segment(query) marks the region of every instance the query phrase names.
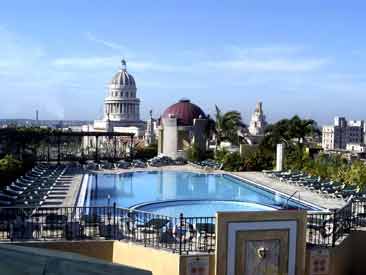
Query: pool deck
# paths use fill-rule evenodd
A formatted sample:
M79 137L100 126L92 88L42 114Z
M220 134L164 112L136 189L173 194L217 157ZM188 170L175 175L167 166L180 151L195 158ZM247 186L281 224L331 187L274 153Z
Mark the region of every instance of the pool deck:
M63 175L66 176L70 176L72 177L70 185L64 192L67 194L63 195L52 195L47 199L46 200L42 207L74 207L78 196L82 180L84 175L84 171L80 169L70 169Z
M201 169L188 164L187 165L179 166L150 167L144 168L114 169L105 169L89 171L95 173L101 173L116 174L141 171L181 171L205 173L215 173L233 175L258 184L275 190L290 196L297 191L297 193L294 198L298 199L300 193L300 198L301 200L320 207L328 209L340 208L346 204L344 200L326 197L325 196L311 191L299 186L295 186L269 177L261 172L227 172L220 170L213 170ZM74 206L76 202L81 184L82 178L82 172L77 176L76 174L75 182L69 190L67 197L64 201L63 206Z
M290 196L297 192L294 197L298 199L300 193L300 200L325 208L329 209L340 208L346 204L345 200L332 198L310 191L300 186L295 186L275 179L268 176L261 172L233 172L228 174L236 175L246 180L252 181L254 182L286 194Z

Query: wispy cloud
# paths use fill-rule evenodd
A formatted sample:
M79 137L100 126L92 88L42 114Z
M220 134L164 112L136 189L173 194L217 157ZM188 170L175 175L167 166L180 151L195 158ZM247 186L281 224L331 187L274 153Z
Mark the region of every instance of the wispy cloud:
M88 57L63 57L54 59L52 62L53 66L74 69L82 69L86 70L91 69L112 68L116 68L119 64L120 60L119 56L92 56ZM129 69L133 71L144 72L148 71L155 72L187 72L192 71L193 66L182 65L176 64L168 64L149 61L141 61L131 59L133 60L127 60L127 65Z
M86 38L90 41L104 46L110 49L116 50L124 54L126 54L129 52L131 52L123 45L119 44L115 42L105 40L98 38L93 34L89 32L86 33Z
M231 60L227 60L215 62L211 62L207 63L208 67L212 69L219 70L233 70L237 72L248 72L246 73L254 72L258 73L263 72L277 72L279 73L284 72L288 73L295 72L307 72L317 70L329 64L329 60L321 58L300 59L290 58L292 59L280 58L271 58L266 60L259 58L254 58L242 58Z
M261 56L262 58L266 57L281 56L291 56L295 55L302 54L306 47L305 47L301 45L280 45L276 44L278 45L268 45L253 47L245 47L237 45L233 45L227 46L227 49L233 53L240 57L253 56Z
M204 73L219 72L223 74L232 72L241 73L265 73L269 72L288 73L309 72L318 70L331 63L329 59L325 58L310 58L288 57L270 57L264 58L260 56L246 56L248 57L226 58L222 58L216 61L206 60L192 60L192 64L183 63L169 63L149 61L128 60L128 67L132 70L142 72L146 71L157 72L168 72L173 73L177 72L184 73ZM109 67L109 68L116 67L119 61L119 56L106 56L108 57L94 56L88 57L64 57L53 60L53 65L60 67L66 67L84 69L97 69Z
M117 64L118 61L120 57L114 56L116 57L100 57L94 56L96 57L90 56L92 57L63 57L54 59L52 62L53 65L61 67L69 67L86 69L87 68L94 68L109 67Z

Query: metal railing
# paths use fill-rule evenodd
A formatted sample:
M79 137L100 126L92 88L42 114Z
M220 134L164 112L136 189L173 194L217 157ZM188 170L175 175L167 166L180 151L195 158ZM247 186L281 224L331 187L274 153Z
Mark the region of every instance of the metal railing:
M0 241L15 241L36 240L40 241L63 240L125 240L151 247L168 250L175 253L184 254L201 252L208 253L214 252L216 236L215 227L215 217L186 217L182 214L178 217L174 217L116 207L115 205L107 207L59 207L37 208L26 207L22 208L0 208ZM307 243L319 246L334 246L354 228L366 225L366 199L354 199L341 209L328 212L318 212L308 213L306 236Z
M205 217L172 217L139 211L132 211L128 209L118 208L114 205L109 207L60 207L38 208L0 208L0 241L10 241L43 240L47 241L56 240L86 240L90 239L113 240L123 240L130 241L151 247L170 250L175 253L186 254L193 252L204 252L209 253L214 251L215 241L215 217Z
M366 226L366 198L352 198L344 207L328 212L314 212L308 214L307 227L307 242L310 244L324 246L335 246L349 234L351 230Z

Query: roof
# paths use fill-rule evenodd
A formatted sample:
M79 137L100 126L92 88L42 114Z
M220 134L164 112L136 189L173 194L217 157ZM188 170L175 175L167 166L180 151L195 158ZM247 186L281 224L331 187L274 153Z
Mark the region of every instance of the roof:
M136 86L135 81L132 75L127 72L126 63L127 62L123 59L121 62L121 69L115 74L110 83L116 85L127 86L131 86L135 87Z
M178 120L178 125L186 126L190 126L193 125L193 120L199 118L205 118L206 116L205 114L200 107L190 102L189 100L183 99L167 108L164 112L162 116L162 118L168 118L173 116L177 118Z

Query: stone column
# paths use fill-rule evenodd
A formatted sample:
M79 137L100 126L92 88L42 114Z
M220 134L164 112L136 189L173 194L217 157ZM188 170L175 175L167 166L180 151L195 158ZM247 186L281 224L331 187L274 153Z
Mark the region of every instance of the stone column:
M285 146L282 142L281 144L277 144L276 151L276 171L283 171L284 165L284 150Z

